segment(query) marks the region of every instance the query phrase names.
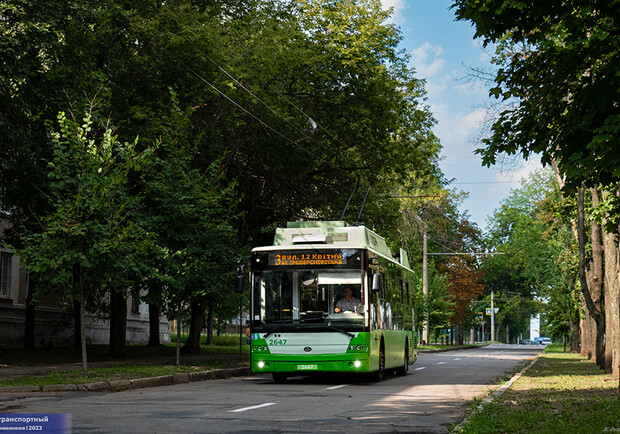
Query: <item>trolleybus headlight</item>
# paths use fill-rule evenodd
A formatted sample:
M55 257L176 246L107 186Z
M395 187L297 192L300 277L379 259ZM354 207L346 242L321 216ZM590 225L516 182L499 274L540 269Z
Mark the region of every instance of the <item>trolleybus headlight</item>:
M359 345L357 345L356 348L356 350L360 351L361 350L361 346Z
M355 362L354 360L354 365L357 369L358 368L361 366L361 362L357 360Z
M261 361L260 360L257 364L258 367L262 369L263 367L264 369L265 363Z

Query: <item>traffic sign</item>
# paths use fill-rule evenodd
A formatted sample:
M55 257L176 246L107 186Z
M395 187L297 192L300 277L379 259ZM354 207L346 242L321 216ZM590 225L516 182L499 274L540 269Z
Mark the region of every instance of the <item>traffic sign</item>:
M490 308L486 308L486 315L492 315L492 309Z

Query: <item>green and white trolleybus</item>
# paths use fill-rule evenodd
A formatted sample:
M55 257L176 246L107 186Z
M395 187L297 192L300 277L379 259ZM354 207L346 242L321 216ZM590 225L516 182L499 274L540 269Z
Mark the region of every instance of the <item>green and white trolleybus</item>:
M381 380L386 370L406 376L409 364L415 362L417 355L417 335L414 331L414 281L406 251L402 250L394 256L383 238L364 226L349 226L343 221L330 222L295 222L276 230L274 245L253 249L251 257L251 364L253 372L271 372L275 382L285 381L288 376L305 375L321 372L368 373L377 381Z

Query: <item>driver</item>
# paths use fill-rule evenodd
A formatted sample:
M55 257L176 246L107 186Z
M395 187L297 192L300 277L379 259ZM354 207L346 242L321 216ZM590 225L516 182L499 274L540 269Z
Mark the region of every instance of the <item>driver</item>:
M361 304L361 301L353 296L352 288L348 287L344 287L344 297L337 302L335 309L335 313L338 313L346 311L350 311L355 312L355 307Z

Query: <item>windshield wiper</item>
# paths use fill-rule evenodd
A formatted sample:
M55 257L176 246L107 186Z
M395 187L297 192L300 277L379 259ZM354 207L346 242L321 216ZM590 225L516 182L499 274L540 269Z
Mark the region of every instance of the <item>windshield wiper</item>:
M288 319L284 320L277 320L279 325L272 330L267 333L263 338L265 339L270 335L279 331L282 329L281 325L285 324L289 324L294 322L294 320L292 319Z
M355 335L349 332L333 326L329 325L328 324L327 329L330 330L342 333L349 336L349 337L354 338L355 336Z

